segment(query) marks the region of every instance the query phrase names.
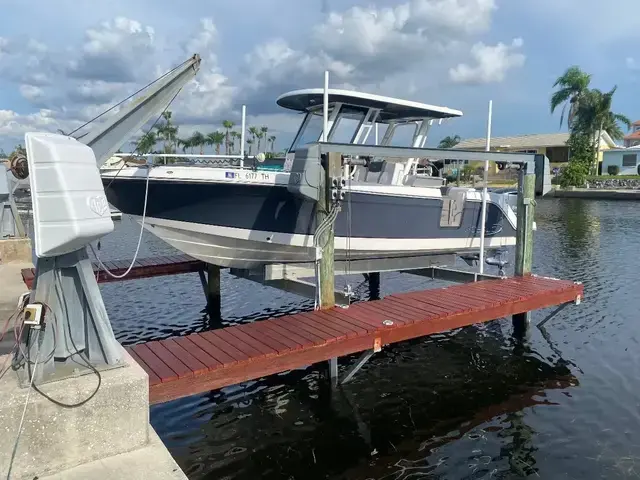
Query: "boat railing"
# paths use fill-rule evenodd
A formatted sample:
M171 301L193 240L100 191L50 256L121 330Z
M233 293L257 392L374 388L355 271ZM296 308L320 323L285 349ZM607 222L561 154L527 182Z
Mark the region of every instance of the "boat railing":
M167 154L161 153L143 154L119 153L113 156L124 158L142 158L153 161L152 163L168 164L197 165L210 166L223 168L250 169L259 169L272 170L279 165L273 165L274 161L284 163L284 157L273 157L269 158L265 156L255 155L223 154ZM155 162L157 158L160 162Z

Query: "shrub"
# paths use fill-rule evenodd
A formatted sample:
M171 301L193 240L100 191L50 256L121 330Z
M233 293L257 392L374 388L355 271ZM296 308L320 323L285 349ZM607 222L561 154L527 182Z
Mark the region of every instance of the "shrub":
M587 164L573 161L575 162L570 162L568 166L564 168L560 177L560 185L564 188L570 186L582 187L585 184L589 168Z
M618 175L620 169L618 165L609 165L607 168L607 173L610 175Z

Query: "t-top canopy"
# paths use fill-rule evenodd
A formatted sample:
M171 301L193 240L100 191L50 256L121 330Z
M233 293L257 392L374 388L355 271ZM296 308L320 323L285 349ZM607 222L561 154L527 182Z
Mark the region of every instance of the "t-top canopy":
M463 116L461 111L443 107L430 105L412 101L348 90L334 89L328 89L329 102L337 102L369 108L380 109L380 115L377 121L383 123L395 120L415 118L449 118ZM277 98L276 102L280 107L302 112L322 105L324 90L319 88L292 91L284 94Z

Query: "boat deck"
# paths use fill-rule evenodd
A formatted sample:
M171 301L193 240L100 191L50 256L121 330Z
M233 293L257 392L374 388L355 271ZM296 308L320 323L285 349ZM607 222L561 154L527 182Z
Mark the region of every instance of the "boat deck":
M149 375L151 404L156 404L283 372L338 357L368 350L377 350L382 346L533 310L579 301L583 294L583 285L573 282L531 275L497 280L488 280L436 289L394 294L377 301L361 302L346 308L337 308L296 314L210 331L129 346L127 350Z

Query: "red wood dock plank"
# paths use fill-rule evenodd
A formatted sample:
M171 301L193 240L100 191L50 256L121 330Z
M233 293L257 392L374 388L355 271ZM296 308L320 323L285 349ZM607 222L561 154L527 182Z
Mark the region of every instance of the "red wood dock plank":
M150 403L159 403L269 375L373 348L376 343L384 345L445 331L529 311L574 301L583 295L583 286L572 282L533 276L512 279L491 280L424 291L395 294L381 300L355 304L347 309L337 308L286 316L137 346L129 349L134 357L150 375ZM384 320L391 320L393 325L386 325Z
M161 359L157 357L149 347L145 344L138 344L133 347L133 351L141 358L154 374L158 376L162 382L174 380L178 380L178 377L171 367L167 366Z
M98 283L109 283L118 281L139 279L159 276L197 272L203 268L204 263L186 255L173 255L171 256L162 256L144 259L137 259L134 266L126 277L119 279L115 279L110 276L99 266L98 262L92 262L94 273L98 274ZM131 262L130 260L102 260L103 264L115 275L121 275L128 269ZM22 269L22 277L25 284L28 288L32 288L35 275L35 269Z

